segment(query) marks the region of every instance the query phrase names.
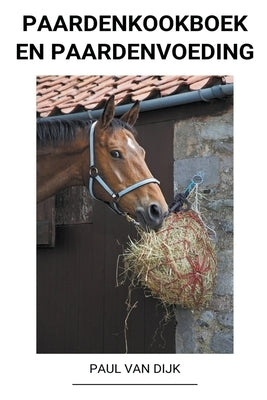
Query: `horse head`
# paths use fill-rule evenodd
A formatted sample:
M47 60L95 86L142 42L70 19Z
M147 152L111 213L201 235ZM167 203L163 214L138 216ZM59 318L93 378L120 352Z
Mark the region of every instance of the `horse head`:
M90 142L90 181L91 193L94 197L107 203L116 211L120 213L127 214L138 221L143 228L149 228L157 230L162 224L164 218L168 212L168 207L159 186L159 182L153 177L145 161L145 150L140 146L136 140L136 132L133 127L138 117L139 111L139 104L137 101L131 109L124 114L120 119L114 118L115 110L114 98L112 95L108 100L101 116L95 125L94 130L91 134L93 138Z

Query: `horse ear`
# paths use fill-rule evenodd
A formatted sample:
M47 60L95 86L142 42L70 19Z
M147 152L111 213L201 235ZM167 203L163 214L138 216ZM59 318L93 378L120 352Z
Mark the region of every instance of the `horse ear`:
M138 117L139 113L140 105L139 106L139 101L136 101L131 109L129 110L124 114L122 116L120 119L127 123L131 126L133 126L135 123Z
M115 111L115 107L114 96L111 96L107 101L103 112L100 118L99 119L99 123L100 123L102 128L104 129L107 128L114 117Z

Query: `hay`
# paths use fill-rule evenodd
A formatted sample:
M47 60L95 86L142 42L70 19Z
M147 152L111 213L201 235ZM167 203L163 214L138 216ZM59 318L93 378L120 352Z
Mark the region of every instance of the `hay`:
M196 212L190 210L177 213L172 213L166 218L162 228L157 232L151 231L147 232L139 230L140 239L133 241L131 240L128 247L123 254L124 272L131 280L132 284L141 284L142 287L150 289L152 295L158 298L165 304L177 304L192 309L198 308L207 304L211 298L215 281L216 271L216 258L213 246L209 238L206 230L201 220Z

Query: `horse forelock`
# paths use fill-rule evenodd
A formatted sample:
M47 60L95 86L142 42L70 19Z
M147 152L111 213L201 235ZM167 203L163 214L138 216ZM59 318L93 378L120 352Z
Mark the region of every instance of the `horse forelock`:
M137 136L137 132L135 128L124 121L120 119L115 118L111 121L111 125L112 131L114 131L120 129L125 129L132 133L135 137Z

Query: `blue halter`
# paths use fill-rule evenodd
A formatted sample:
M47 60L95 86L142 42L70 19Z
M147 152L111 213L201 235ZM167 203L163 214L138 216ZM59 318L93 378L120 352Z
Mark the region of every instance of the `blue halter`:
M152 183L161 184L158 180L152 177L140 181L135 183L124 189L118 192L113 191L103 179L99 175L98 169L95 165L94 148L94 140L95 126L97 122L96 120L91 126L90 133L89 141L90 147L90 156L89 179L89 192L93 199L100 200L95 197L93 190L94 181L97 181L104 190L111 196L112 200L109 205L117 214L124 215L125 213L120 210L117 204L122 197L128 193L144 185Z

